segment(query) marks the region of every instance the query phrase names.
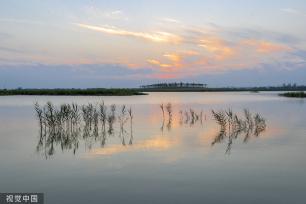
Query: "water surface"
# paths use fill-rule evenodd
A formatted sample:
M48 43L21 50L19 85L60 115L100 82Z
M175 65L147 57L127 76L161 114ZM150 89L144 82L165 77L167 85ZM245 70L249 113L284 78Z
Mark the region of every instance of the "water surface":
M281 98L275 93L254 93L243 92L239 93L151 93L145 96L106 97L60 96L7 96L0 98L0 192L44 192L46 203L244 203L303 203L306 186L306 130L305 126L306 114L305 99ZM103 99L106 105L115 104L119 108L123 103L132 108L134 116L132 126L127 122L122 133L117 121L114 126L114 132L102 140L100 128L98 137L91 136L85 137L81 132L77 139L78 144L73 143L53 142L54 150L50 153L46 148L39 148L40 130L33 106L36 101L44 105L48 100L57 105L74 102L80 105L91 103L100 103ZM252 114L259 113L266 119L266 129L256 136L252 134L246 138L243 132L231 141L226 136L214 143L221 129L211 114L211 110L225 110L229 108L242 117L244 108L249 109ZM167 116L164 121L158 104L170 102L173 104L173 118L169 126ZM190 119L186 122L180 118L180 111L189 111L190 108L203 115L202 119L192 123Z

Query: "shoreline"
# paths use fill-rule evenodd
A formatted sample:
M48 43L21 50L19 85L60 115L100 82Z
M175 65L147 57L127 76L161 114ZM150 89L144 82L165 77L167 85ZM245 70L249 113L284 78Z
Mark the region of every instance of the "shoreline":
M111 89L99 88L96 88L92 89L13 89L9 90L4 89L0 90L0 96L6 96L27 95L40 95L59 96L125 96L144 95L148 95L145 93L143 93L135 89Z
M298 88L296 89L292 88L289 90L285 88L277 87L257 87L255 88L203 88L199 89L195 88L170 88L154 89L132 88L104 88L82 89L0 89L0 96L16 96L21 95L19 96L25 95L29 96L33 95L54 96L136 96L147 95L152 92L213 92L249 92L254 93L279 91L284 92L289 92L291 97L295 93L299 93L305 91L306 89L302 89ZM281 96L286 96L283 94L278 94Z

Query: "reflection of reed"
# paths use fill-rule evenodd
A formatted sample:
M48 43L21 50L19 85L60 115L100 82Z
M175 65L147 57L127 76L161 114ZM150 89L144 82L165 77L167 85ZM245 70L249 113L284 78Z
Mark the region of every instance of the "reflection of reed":
M167 105L161 104L160 105L161 111L162 109L162 114L163 118L161 128L160 128L163 134L165 123L165 110L167 111L168 117L167 125L166 126L168 131L170 131L172 126L172 115L173 117L172 110L172 105L171 103L167 103Z
M172 127L172 119L169 119L167 123L167 127L166 125L168 131L170 131Z
M221 128L211 144L214 145L217 143L221 143L225 138L228 138L226 153L230 153L231 148L233 143L233 140L238 139L239 135L244 134L243 140L245 144L248 141L252 135L258 137L266 128L266 124L265 119L258 114L253 115L248 109L244 109L243 113L245 117L241 118L230 109L224 111L216 111L212 110L213 117L220 127ZM203 123L203 116L206 121L206 114L203 115L203 111L198 112L191 108L186 110L179 110L179 123L182 127L183 124L188 125L191 127L198 122ZM168 114L168 118L167 129L170 130L172 126L172 116L173 112L172 107L170 102L165 107L162 103L160 106L162 110L163 116L163 120L161 130L163 133L165 121L164 110L165 108Z
M54 106L51 102L47 102L44 106L40 106L37 102L34 106L39 125L39 138L37 146L37 152L44 153L46 158L53 155L58 147L63 151L71 151L75 154L79 147L81 142L84 142L86 149L91 149L94 145L98 143L103 147L107 144L107 140L111 137L117 136L120 140L121 145L125 146L133 144L133 119L134 117L132 109L125 106L117 107L114 105L106 106L104 102L94 105L90 103L89 104L80 106L76 104L63 104L58 107ZM230 153L234 140L243 134L243 141L246 143L253 136L258 137L266 128L266 121L260 114L253 114L245 108L242 117L240 117L230 109L223 111L216 111L212 110L212 114L214 119L220 127L219 131L212 142L212 146L227 139L227 144L226 153ZM206 121L206 115L201 111L197 111L192 108L179 111L179 120L176 120L172 104L168 103L167 105L160 105L163 114L161 130L163 132L165 127L169 131L171 130L173 123L177 122L182 126L192 128L195 124L203 122L203 117ZM130 128L127 127L129 123Z
M164 130L165 121L163 117L161 128L160 126L160 129L162 133L163 136Z
M180 110L179 113L179 122L180 126L188 124L189 126L193 126L195 123L200 122L202 125L203 123L203 111L197 112L193 109L190 108L189 110L184 110L186 111ZM168 120L166 124L167 130L170 131L172 127L173 119L173 108L171 103L167 103L167 105L161 104L160 103L160 107L162 111L162 124L160 130L161 128L162 133L163 133L165 125L165 109L166 111L168 116Z
M115 115L116 109L116 105L114 104L113 103L110 107L110 111L111 111L107 118L108 124L108 133L109 135L113 135L114 130L113 126L116 119Z
M189 124L189 126L192 126L198 122L203 123L203 111L199 112L199 113L195 111L196 110L190 108L189 110L181 111L180 110L180 115L181 119L179 119L183 122L180 122L180 125L187 124Z
M116 105L110 105L110 111L107 115L107 106L105 106L103 101L98 107L91 104L80 106L76 104L63 104L58 108L54 106L51 102L47 102L42 108L37 102L34 106L39 123L40 129L40 135L37 147L37 152L43 152L46 158L47 158L55 153L55 147L59 145L62 150L72 150L75 155L79 145L80 140L84 141L86 148L91 149L94 144L98 141L101 141L101 147L105 146L107 137L114 134L114 125L116 118ZM122 136L122 144L125 145L124 135L128 134L123 125L130 119L130 135L129 144L133 144L133 116L131 107L127 112L125 104L123 105L119 117L119 128L120 126L119 136ZM106 128L106 121L108 125L108 131Z
M160 107L162 111L163 121L165 117L164 104L160 104Z
M128 111L129 116L130 120L130 136L129 145L132 145L133 143L133 113L131 107Z
M160 107L162 112L162 124L160 128L160 129L163 135L164 131L165 117L165 109L164 111L165 107L163 103L159 105L161 106Z
M172 105L173 104L169 103L166 105L166 109L168 114L168 120L171 121L172 119Z
M266 122L264 118L257 114L253 117L249 110L244 109L244 119L240 118L230 109L226 111L221 111L215 112L217 111L212 110L212 114L215 120L220 126L220 130L211 145L222 142L226 138L228 138L226 153L229 154L232 146L233 140L238 138L240 134L244 134L244 139L242 140L246 143L249 139L251 135L258 137L266 128Z

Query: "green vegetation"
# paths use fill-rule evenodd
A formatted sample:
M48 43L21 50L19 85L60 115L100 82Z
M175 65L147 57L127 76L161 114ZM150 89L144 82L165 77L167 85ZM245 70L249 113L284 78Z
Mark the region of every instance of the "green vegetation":
M287 97L300 98L305 98L306 97L306 93L302 91L300 92L288 92L280 94L278 95Z
M0 96L11 95L80 95L101 96L123 96L140 95L144 95L146 94L138 91L139 90L131 89L115 89L97 88L93 88L91 89L0 89Z

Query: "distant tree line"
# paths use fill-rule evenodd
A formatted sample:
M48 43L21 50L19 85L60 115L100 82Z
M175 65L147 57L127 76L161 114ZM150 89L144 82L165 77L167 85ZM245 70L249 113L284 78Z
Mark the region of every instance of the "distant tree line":
M149 85L145 85L139 87L141 88L206 88L207 86L207 84L197 83L190 83L176 82L174 83L158 83Z
M287 84L283 84L279 86L265 86L243 87L207 87L207 84L193 83L185 83L179 82L181 83L160 83L140 86L139 91L146 91L151 92L158 91L156 92L165 91L173 91L182 92L187 91L185 92L191 91L216 92L237 91L250 91L254 92L263 91L306 91L306 86L304 85L291 84L291 83Z
M288 88L292 87L296 87L299 86L295 83L291 84L292 83L285 84L287 83L283 83L283 85L281 86L286 87L290 87Z

